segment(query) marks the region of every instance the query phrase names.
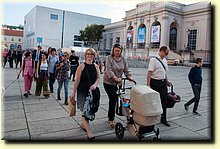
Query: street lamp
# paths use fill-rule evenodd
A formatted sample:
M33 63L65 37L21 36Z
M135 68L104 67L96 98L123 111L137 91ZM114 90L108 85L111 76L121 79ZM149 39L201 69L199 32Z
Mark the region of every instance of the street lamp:
M189 37L190 31L189 28L186 32L187 36L187 42L186 51L190 50L189 49Z

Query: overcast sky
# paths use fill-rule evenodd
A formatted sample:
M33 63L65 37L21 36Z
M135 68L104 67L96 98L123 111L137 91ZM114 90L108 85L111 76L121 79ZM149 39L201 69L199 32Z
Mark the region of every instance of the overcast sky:
M59 9L86 14L103 17L111 19L112 24L114 22L121 21L124 16L125 18L125 11L132 9L134 9L137 4L148 0L112 0L114 1L106 0L89 0L91 1L81 0L84 2L78 1L73 1L69 2L66 0L55 2L55 0L49 2L45 2L41 1L42 2L28 1L9 1L3 0L1 4L2 10L1 8L2 14L2 24L13 25L19 25L19 24L23 25L24 20L24 16L29 12L37 5L49 7ZM197 2L194 0L187 0L189 1L184 1L184 3L188 3ZM183 1L178 1L181 2Z

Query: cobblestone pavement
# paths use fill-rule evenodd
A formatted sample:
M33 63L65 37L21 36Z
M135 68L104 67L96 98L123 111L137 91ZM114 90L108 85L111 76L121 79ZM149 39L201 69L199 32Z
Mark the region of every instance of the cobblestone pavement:
M2 69L2 98L1 102L2 122L2 140L71 140L72 142L80 140L86 140L86 133L81 128L81 114L77 109L77 113L75 117L68 117L67 106L63 104L64 100L64 88L62 91L61 97L63 97L61 101L56 100L57 81L55 84L55 92L47 99L42 96L34 96L35 86L36 82L33 82L32 89L32 95L27 98L23 97L23 79L21 76L18 81L16 78L19 69L4 68L6 69ZM165 141L170 140L190 141L197 140L208 141L213 140L212 121L213 123L212 110L214 108L211 103L215 101L214 100L211 95L211 70L206 68L203 69L203 81L201 97L198 111L202 116L197 116L192 114L192 105L186 112L183 105L194 96L193 95L192 90L187 77L190 67L178 66L170 66L168 76L169 80L174 84L174 89L175 93L181 96L181 102L176 104L174 108L168 110L167 116L171 127L167 127L159 123L155 125L155 129L159 127L161 140ZM111 140L119 142L126 140L138 140L137 136L130 134L126 129L124 137L120 140L115 136L115 130L110 128L107 121L108 99L103 87L102 81L103 73L99 85L101 92L101 97L100 108L96 115L96 119L90 123L93 132L96 139L94 140L104 140L106 141ZM131 68L131 72L134 78L137 82L137 84L146 84L146 75L147 71L146 68ZM123 126L126 126L126 118L123 116L116 116L115 122L121 122ZM72 90L74 82L70 81L69 86L69 94ZM153 139L150 135L142 140L149 141ZM129 96L129 90L128 93L124 96Z

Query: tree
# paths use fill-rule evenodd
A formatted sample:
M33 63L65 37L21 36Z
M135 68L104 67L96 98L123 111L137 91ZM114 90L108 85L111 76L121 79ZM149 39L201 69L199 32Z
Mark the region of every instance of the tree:
M88 24L87 26L84 30L80 30L80 37L82 41L84 41L86 46L89 46L94 47L94 46L99 44L99 42L102 38L102 34L104 31L104 25L91 24L90 27Z

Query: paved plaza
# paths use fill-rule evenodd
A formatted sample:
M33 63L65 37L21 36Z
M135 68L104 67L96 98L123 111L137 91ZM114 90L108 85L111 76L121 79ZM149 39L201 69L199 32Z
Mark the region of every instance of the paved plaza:
M66 141L68 140L72 142L80 140L86 140L86 133L81 128L81 113L77 109L77 113L75 117L68 117L67 106L63 104L64 102L64 88L62 91L62 100L58 102L56 92L57 86L57 82L55 82L55 92L47 99L41 95L42 96L34 96L35 86L36 82L33 82L31 93L34 94L26 98L23 95L23 79L21 76L17 81L16 78L19 69L6 68L2 70L2 90L1 111L3 116L2 120L1 139L6 140L62 140ZM173 83L175 93L181 96L181 102L176 104L173 109L168 109L168 120L172 127L167 127L159 123L155 127L160 129L160 136L163 141L170 140L192 141L199 140L209 141L214 139L211 129L213 120L211 113L214 107L211 107L211 101L213 101L211 94L211 70L206 68L203 69L203 82L200 102L198 110L201 116L192 115L192 105L187 112L183 107L185 103L193 97L192 90L187 77L190 67L180 66L170 66L168 76L169 80ZM137 137L132 135L127 131L125 131L125 135L122 140L117 139L114 130L110 128L107 121L108 99L103 87L102 74L99 86L101 91L100 108L96 115L96 119L89 123L96 138L95 140L112 140L118 142L128 140L137 140ZM137 84L146 84L146 76L147 72L146 68L130 68L133 77L137 82ZM115 121L120 122L126 127L126 117L116 116ZM69 95L73 88L73 83L75 82L70 81L69 86ZM142 140L144 141L148 141L152 140L151 136ZM124 96L129 96L129 92Z

